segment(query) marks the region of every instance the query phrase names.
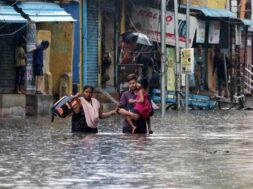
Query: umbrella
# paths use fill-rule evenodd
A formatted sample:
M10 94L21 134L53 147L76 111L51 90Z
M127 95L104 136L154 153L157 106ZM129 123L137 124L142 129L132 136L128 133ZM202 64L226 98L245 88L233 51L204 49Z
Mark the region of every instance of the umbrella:
M126 38L126 41L131 42L136 42L134 43L145 45L152 46L152 44L149 39L148 36L142 33L133 33L129 34Z

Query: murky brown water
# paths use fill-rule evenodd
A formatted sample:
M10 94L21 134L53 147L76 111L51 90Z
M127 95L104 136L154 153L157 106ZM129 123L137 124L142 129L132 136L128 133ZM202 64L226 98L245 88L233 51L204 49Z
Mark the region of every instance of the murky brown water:
M234 111L212 112L205 111L201 112L193 111L187 115L183 112L169 112L163 120L158 114L152 119L154 135L125 135L121 133L120 117L100 121L99 134L95 135L74 135L70 133L70 120L61 120L56 118L55 123L50 123L50 118L41 117L37 118L31 117L24 120L14 120L0 119L0 188L99 188L103 189L122 188L209 188L213 189L222 188L253 188L253 111L244 112Z

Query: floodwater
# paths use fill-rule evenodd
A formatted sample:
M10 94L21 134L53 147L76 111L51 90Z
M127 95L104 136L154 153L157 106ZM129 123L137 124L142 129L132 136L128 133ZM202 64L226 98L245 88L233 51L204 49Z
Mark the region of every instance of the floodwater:
M212 189L223 188L253 188L253 111L222 111L218 112L204 111L190 111L187 116L184 112L175 112L171 111L162 119L158 112L152 119L154 134L150 135L126 135L121 133L120 122L122 118L118 116L99 122L99 134L93 135L74 135L70 133L70 120L56 118L52 124L49 117L28 117L24 119L0 119L0 188L13 188L17 189L28 188L60 188L90 188L113 189L138 188L142 189L153 188L207 188Z

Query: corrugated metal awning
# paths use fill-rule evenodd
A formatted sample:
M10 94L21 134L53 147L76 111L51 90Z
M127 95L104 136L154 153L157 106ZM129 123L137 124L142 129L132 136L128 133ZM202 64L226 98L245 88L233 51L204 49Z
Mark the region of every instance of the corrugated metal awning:
M251 27L253 27L253 21L246 19L240 19L244 25Z
M22 2L17 5L17 6L23 10L23 12L29 15L30 19L36 22L71 22L75 21L71 15L69 14L62 8L57 4L56 3L40 2Z
M12 6L1 4L0 5L0 22L11 23L27 23L27 20L23 18L20 14L21 13L17 13Z
M219 18L217 17L228 18L237 19L236 15L232 12L226 9L213 8L197 6L190 6L191 11L192 10L196 10L202 12L203 15L207 17L215 17ZM186 8L186 5L180 5L180 8Z
M246 19L240 19L244 25L248 26L249 31L252 32L253 32L253 21Z

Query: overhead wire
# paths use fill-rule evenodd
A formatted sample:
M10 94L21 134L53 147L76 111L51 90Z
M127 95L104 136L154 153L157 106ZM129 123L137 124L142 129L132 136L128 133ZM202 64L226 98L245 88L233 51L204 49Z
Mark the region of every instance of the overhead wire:
M5 34L0 34L0 37L11 36L12 36L23 29L24 28L32 22L34 21L30 21L18 29L11 33Z
M10 23L6 23L6 22L4 24L0 26L0 29L6 26L7 25L11 24ZM13 6L19 2L21 0L17 0L12 4L8 6ZM7 20L3 19L3 21L5 21ZM5 18L3 16L1 17ZM1 5L0 8L1 10Z
M28 21L27 23L16 30L14 32L5 34L0 34L0 37L13 36L18 32L25 28L27 26L31 23L34 22L34 21L29 18L29 14L28 17L28 19L26 18ZM16 0L15 2L10 5L11 6L15 6L19 1L20 3L20 0ZM36 13L39 14L41 11L43 6L40 6L42 7L37 10L40 10ZM12 23L7 23L10 24ZM1 26L0 28L1 30Z
M29 24L30 24L29 21L28 23L21 27L15 31L11 33L5 34L0 34L0 37L11 36L12 36L21 30ZM6 25L10 25L11 23L6 22L6 20L4 19L3 20L5 23L4 24L0 26L0 29L6 26ZM10 6L12 7L17 4L20 0L16 0L15 2L9 5ZM1 17L5 18L3 16ZM1 5L0 8L1 10Z

